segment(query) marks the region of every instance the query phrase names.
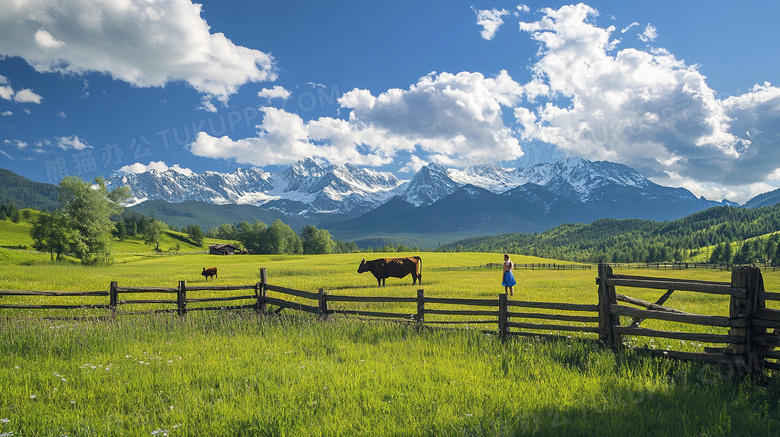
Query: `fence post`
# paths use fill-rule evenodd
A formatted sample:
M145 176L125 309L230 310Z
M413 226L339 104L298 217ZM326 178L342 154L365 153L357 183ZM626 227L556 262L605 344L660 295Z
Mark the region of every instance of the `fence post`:
M622 342L620 336L614 334L613 327L621 325L618 317L613 318L610 306L617 303L615 291L613 287L607 285L607 279L612 276L612 271L611 267L600 262L598 268L599 276L597 280L599 287L599 317L600 339L614 347Z
M417 289L417 312L415 320L421 325L424 321L425 306L424 293L424 289Z
M179 316L186 316L187 312L186 303L186 281L179 281L179 284L177 292L177 310Z
M256 285L257 303L257 310L260 314L265 315L267 314L267 305L266 301L267 291L266 287L267 281L267 270L264 266L260 270L260 282Z
M111 281L110 285L109 296L109 308L112 314L112 318L115 314L117 309L118 299L117 285L117 281Z
M503 338L508 334L508 329L507 325L508 319L508 295L504 294L499 294L499 313L498 324L499 336Z
M323 288L319 288L319 295L318 316L321 318L326 318L328 315L327 298L327 294Z
M759 269L754 267L735 267L732 272L731 286L735 288L743 288L747 291L744 299L732 296L730 300L729 317L734 318L744 318L746 322L746 328L730 328L729 334L744 336L745 340L743 344L730 344L729 351L740 356L737 360L745 360L741 363L737 363L737 369L741 365L748 373L763 367L763 363L758 363L758 368L754 369L749 365L754 351L753 339L755 330L753 324L758 309L765 306L764 299L759 296L763 286L763 280Z

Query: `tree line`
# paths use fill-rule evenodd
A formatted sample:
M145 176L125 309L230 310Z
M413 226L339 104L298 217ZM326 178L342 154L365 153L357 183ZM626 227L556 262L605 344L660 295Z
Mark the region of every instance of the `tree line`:
M10 220L15 223L19 222L21 218L21 213L19 209L14 202L8 201L0 204L0 220Z
M225 224L212 228L206 233L207 237L224 240L235 241L250 253L259 254L317 254L348 253L360 251L355 242L343 242L333 238L327 229L320 229L312 225L305 226L299 235L288 225L278 219L267 225L259 220L252 223L245 221L235 224Z
M764 248L756 248L756 243L750 239L780 231L780 206L776 206L752 209L725 206L712 208L672 221L659 222L635 219L601 219L588 224L564 224L541 233L526 234L518 233L470 238L442 246L439 250L454 251L507 252L558 259L586 262L654 262L685 261L715 246L711 254L705 253L705 258L718 262L728 259L749 263L759 259L777 260L777 253L769 255L774 246L770 243L764 243ZM732 247L729 255L720 255L728 246ZM743 257L737 249L745 251ZM740 242L751 240L744 244Z

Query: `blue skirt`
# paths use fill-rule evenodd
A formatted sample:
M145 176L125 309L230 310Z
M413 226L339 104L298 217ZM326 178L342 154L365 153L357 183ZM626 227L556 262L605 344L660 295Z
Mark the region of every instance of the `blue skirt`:
M516 281L513 275L512 271L506 271L503 276L503 280L501 285L507 287L512 287L516 285Z

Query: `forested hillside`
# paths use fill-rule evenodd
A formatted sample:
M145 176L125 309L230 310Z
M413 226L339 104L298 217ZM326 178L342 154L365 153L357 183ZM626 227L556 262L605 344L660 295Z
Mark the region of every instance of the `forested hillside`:
M0 169L0 199L0 203L12 203L19 208L30 208L48 211L58 208L60 205L60 190L59 186L45 183L36 182L20 176L9 170L4 169Z
M724 243L739 243L747 239L780 231L780 206L751 209L724 206L711 208L674 221L664 222L630 219L623 220L603 219L587 224L565 224L542 233L525 234L519 233L469 238L443 246L443 250L461 250L491 252L507 252L559 259L588 262L604 261L615 262L636 262L683 261L697 255L706 248Z

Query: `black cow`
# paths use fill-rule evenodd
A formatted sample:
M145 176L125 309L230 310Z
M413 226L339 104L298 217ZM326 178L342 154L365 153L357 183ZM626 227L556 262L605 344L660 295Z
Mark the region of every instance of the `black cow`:
M207 281L210 276L217 277L217 267L209 268L208 269L204 267L202 272L201 274L205 277Z
M413 285L421 281L422 262L419 256L403 258L385 258L368 261L363 259L357 271L360 273L370 271L378 281L378 286L385 286L385 278L392 277L402 278L412 273L413 278Z

